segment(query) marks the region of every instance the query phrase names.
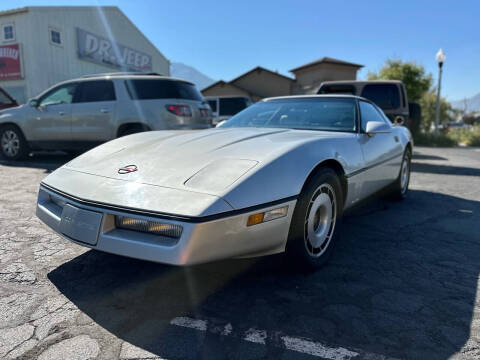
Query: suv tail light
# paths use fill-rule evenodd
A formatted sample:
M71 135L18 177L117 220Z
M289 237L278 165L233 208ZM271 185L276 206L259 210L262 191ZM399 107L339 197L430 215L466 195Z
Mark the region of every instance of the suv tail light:
M166 110L178 116L190 117L192 116L192 112L190 107L187 105L166 105Z
M201 115L203 117L208 117L209 115L209 110L207 109L200 109Z

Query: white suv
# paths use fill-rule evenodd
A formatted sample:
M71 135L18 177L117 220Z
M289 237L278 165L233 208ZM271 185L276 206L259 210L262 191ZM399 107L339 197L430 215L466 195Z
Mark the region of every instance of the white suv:
M133 133L151 130L180 129L200 129L212 127L212 114L208 104L193 84L183 80L155 75L114 74L108 74L87 76L57 84L22 106L0 111L0 155L7 159L16 160L26 155L32 150L58 150L75 151L84 150L118 137Z

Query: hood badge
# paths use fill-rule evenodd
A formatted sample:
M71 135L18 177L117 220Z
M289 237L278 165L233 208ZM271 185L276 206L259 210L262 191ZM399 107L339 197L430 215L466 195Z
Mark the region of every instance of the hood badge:
M126 174L134 172L138 170L137 166L135 165L128 165L118 169L118 174Z

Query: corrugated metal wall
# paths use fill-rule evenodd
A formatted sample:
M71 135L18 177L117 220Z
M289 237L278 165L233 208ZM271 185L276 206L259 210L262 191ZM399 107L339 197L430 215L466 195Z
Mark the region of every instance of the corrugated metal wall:
M30 7L28 12L19 13L0 17L0 25L6 23L15 23L16 40L8 43L21 43L24 81L0 81L0 86L7 88L12 87L25 86L26 99L32 97L49 87L61 81L87 74L118 71L119 69L86 61L78 58L76 32L77 27L119 43L152 56L152 71L169 75L169 62L137 29L116 7ZM50 28L60 31L62 38L62 45L56 45L50 42Z

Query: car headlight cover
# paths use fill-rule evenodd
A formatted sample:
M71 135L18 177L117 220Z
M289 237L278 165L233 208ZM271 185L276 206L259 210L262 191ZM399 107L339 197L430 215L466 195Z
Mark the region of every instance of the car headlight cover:
M166 223L128 217L124 216L115 216L115 223L117 228L123 229L143 232L153 234L153 235L169 237L179 239L181 236L183 229L182 225Z

